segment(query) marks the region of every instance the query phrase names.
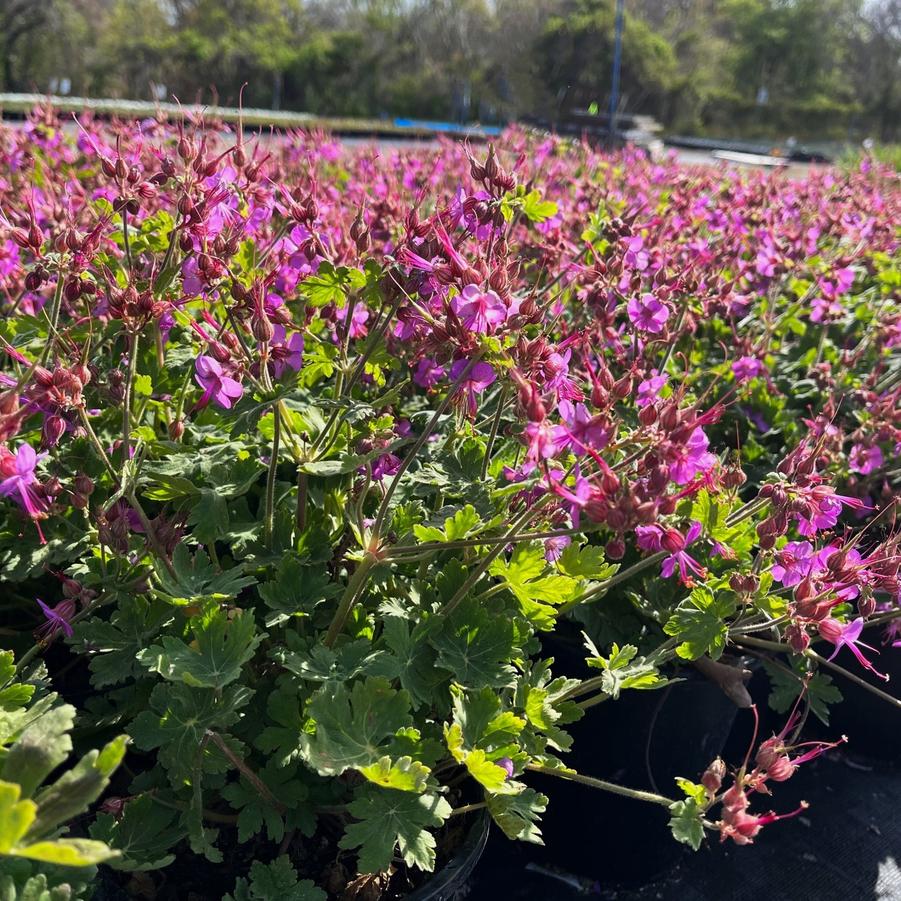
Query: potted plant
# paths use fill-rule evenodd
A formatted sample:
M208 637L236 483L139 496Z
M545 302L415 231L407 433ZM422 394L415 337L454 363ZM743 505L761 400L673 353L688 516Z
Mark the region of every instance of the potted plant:
M813 705L818 667L840 668L810 642L858 653L860 627L895 616L896 539L889 533L866 545L835 530L843 508L861 504L831 487L817 436L786 441L763 476L749 481L724 434L721 333L741 325L748 303L733 296L750 254L770 252L764 237L705 217L698 232L727 231L729 248L708 272L682 271L684 211L716 189L725 205L775 188L709 173L652 215L679 169L658 169L630 152L614 158L510 133L506 155L489 148L475 158L453 143L377 167L370 156L299 136L248 146L240 130L86 123L73 144L44 115L28 133L28 164L20 165L24 134L7 133L2 205L8 254L2 409L0 566L11 597L20 683L73 699L83 741L129 736L127 756L95 821L72 825L110 850L119 886L161 897L440 897L451 869L463 880L484 842L487 817L509 838L539 843L547 777L655 805L678 841L699 848L706 829L742 844L779 816L750 805L828 743L797 748L798 715L734 771L713 754L651 790L569 766L570 726L626 693L683 685L687 665L746 706L742 666L720 659L726 649L776 657L792 678L781 694ZM558 673L547 649L551 636L578 623L585 671ZM803 560L784 551L798 531L812 542ZM892 608L878 614L862 601L877 596ZM804 215L818 215L814 189Z

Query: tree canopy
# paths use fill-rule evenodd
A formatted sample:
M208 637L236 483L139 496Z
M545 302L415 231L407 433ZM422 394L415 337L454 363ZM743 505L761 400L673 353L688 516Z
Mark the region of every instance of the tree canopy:
M327 115L405 115L501 121L530 113L555 118L572 106L608 103L615 17L614 0L44 0L0 0L0 86L4 90L57 91L61 85L76 94L149 99L162 96L235 104L243 86L246 105L302 110ZM741 134L897 138L901 121L901 4L896 0L627 0L623 44L622 101L624 110L655 115L672 129Z

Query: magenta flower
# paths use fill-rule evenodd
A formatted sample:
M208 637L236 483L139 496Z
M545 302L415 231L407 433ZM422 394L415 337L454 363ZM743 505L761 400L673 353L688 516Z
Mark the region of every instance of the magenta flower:
M565 548L571 544L571 538L567 536L559 536L546 539L544 542L545 554L545 558L548 563L555 563L562 555Z
M684 448L678 449L675 454L676 460L670 464L670 478L679 485L686 485L698 474L708 472L714 465L716 461L716 456L708 451L709 441L702 427L696 427L689 437Z
M421 387L429 389L435 386L445 375L445 369L433 359L425 357L419 360L416 370L413 376L413 381Z
M302 368L304 341L302 333L294 332L286 339L286 331L283 325L275 325L271 349L272 367L275 378L281 378L287 369L297 372Z
M493 290L483 291L475 285L469 284L464 287L460 295L454 297L451 302L451 307L466 327L475 332L485 334L490 333L494 328L503 323L507 316L507 308L501 299Z
M797 585L810 573L812 562L815 556L812 544L806 541L799 542L789 542L780 550L776 554L776 563L770 568L774 579L787 588Z
M856 444L852 446L849 461L851 471L866 475L875 471L882 467L884 460L882 452L878 445L873 445L869 447L861 444Z
M694 584L690 574L694 573L702 577L706 577L706 569L686 552L685 548L697 540L703 530L699 521L692 521L684 537L676 528L665 528L658 525L636 526L637 544L641 549L655 553L665 550L671 552L669 556L662 561L661 574L666 578L670 578L678 568L681 582L689 587Z
M628 302L627 309L630 320L636 328L654 334L662 332L670 315L669 308L652 294L648 293L639 298L633 298Z
M663 388L666 384L668 380L668 374L659 374L657 370L653 370L652 374L649 378L642 381L638 387L636 403L641 407L647 406L652 404L658 399Z
M731 367L736 379L740 383L762 375L766 372L766 368L762 361L752 356L744 356L733 362Z
M561 449L571 445L576 457L585 454L588 449L599 450L606 446L610 438L610 431L600 417L593 417L584 403L573 404L570 400L561 400L558 405L558 411L565 424L559 431L558 443Z
M236 380L225 374L222 365L212 357L207 355L202 355L197 358L195 365L195 378L198 384L205 390L197 406L204 406L211 400L221 407L229 410L235 401L241 398L243 391L242 385Z
M70 621L75 612L76 608L74 599L68 598L51 608L40 599L36 599L46 620L46 622L36 630L38 635L43 638L48 639L60 633L68 637L73 636L73 628Z
M867 506L864 502L856 498L837 494L829 486L821 485L814 488L807 499L809 512L803 515L799 513L795 514L798 532L806 537L812 537L819 531L832 528L836 525L844 504L853 509L860 509Z
M639 271L647 269L649 262L649 258L648 254L644 249L644 242L642 236L633 236L628 239L626 243L626 252L624 256L624 262L630 267Z
M22 443L14 456L4 448L0 460L0 476L4 477L0 484L0 495L11 498L21 505L30 517L35 520L43 516L47 509L46 501L36 493L35 486L38 482L35 472L37 464L46 454L38 455L30 445Z
M459 386L466 395L466 407L470 416L475 416L477 405L476 395L480 394L491 384L496 380L496 376L491 366L483 361L479 361L473 366L468 375ZM452 365L449 377L453 383L458 379L470 362L461 358Z
M878 654L877 650L859 641L859 637L865 624L862 616L845 625L830 617L821 621L818 625L819 634L825 639L833 643L836 647L828 660L832 661L843 647L847 647L854 655L860 664L866 669L887 682L890 676L878 672L873 665L862 653L861 647Z

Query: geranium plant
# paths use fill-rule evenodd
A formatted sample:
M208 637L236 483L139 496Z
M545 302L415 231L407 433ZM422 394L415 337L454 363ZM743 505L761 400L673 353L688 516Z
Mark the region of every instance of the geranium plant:
M614 156L510 131L497 149L347 150L321 136L288 135L253 141L210 124L80 122L72 137L47 110L0 134L0 278L4 364L0 402L0 561L19 664L0 673L13 690L70 696L86 741L130 737L125 762L95 819L71 826L119 872L158 874L191 859L211 892L236 898L352 896L362 886L402 894L451 854L458 825L487 814L510 839L541 842L540 817L550 800L528 784L536 771L668 807L675 838L699 848L706 830L743 844L780 816L762 796L828 745L800 742L800 711L836 696L825 670L879 670L867 634L897 617L899 556L888 510L897 498L898 364L897 177L875 168L841 177L829 171L800 180L653 164L631 151ZM628 690L657 690L693 662L745 705L741 668L719 659L726 650L769 658L781 707L798 711L737 770L718 760L658 794L613 784L567 766L568 725ZM556 675L543 642L564 619L586 631L583 677ZM0 879L21 879L0 857Z

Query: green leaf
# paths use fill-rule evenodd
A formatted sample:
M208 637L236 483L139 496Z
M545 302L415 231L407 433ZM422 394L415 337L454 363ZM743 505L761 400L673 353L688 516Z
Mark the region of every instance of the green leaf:
M120 857L109 864L115 869L131 872L158 869L168 866L176 857L170 850L185 836L185 830L175 821L178 812L157 802L147 793L127 802L118 817L101 813L89 829L92 838L103 842L120 853Z
M563 551L557 563L558 569L565 575L578 579L606 580L616 573L619 568L619 564L609 564L605 561L604 548L592 545L585 545L581 548L574 544L569 544Z
M76 709L70 705L61 705L50 710L26 728L0 761L0 779L18 784L23 798L30 798L47 776L68 757L72 750L72 742L69 734L74 724Z
M252 656L265 634L255 634L255 624L252 614L243 614L237 610L232 618L225 610L216 609L200 617L192 618L192 629L196 639L189 645L174 636L163 636L161 645L154 645L138 653L137 659L152 672L156 672L169 681L181 682L194 687L222 689L240 676L242 667Z
M674 838L678 841L688 845L695 851L699 849L704 837L704 829L702 821L702 811L695 800L690 798L683 801L674 802L669 808L671 816L669 823Z
M432 643L438 652L437 664L453 674L460 683L477 690L484 687L503 687L512 684L513 670L508 662L513 654L514 640L514 626L509 618L492 614L481 605L469 602L462 604L444 624L442 631L433 637Z
M281 560L274 580L260 585L258 589L260 595L273 613L266 617L266 625L270 627L287 621L291 618L309 617L318 605L337 596L341 591L341 587L330 580L327 572L320 566L304 565L296 555L286 554Z
M552 201L543 201L538 190L532 190L522 198L522 209L523 213L527 219L532 222L543 222L555 215L558 209L557 204Z
M349 291L363 287L366 282L366 276L362 271L342 266L337 268L328 262L322 262L319 267L317 274L304 279L298 287L299 292L305 297L311 306L320 307L332 303L340 308L346 304Z
M235 895L225 895L222 901L326 901L327 895L309 879L299 880L295 869L287 855L283 855L267 865L259 861L254 861L250 869L250 882L242 878L237 879Z
M314 731L301 737L302 752L306 762L322 776L337 776L350 768L361 769L376 763L388 752L391 740L398 731L412 724L410 713L410 698L406 692L394 690L386 679L371 677L355 683L350 693L343 684L328 683L313 695L305 711L313 719Z
M414 535L422 542L445 542L461 540L476 532L482 524L480 516L472 505L468 504L452 516L445 519L443 530L431 526L415 525L413 529Z
M108 621L97 617L92 617L75 625L74 634L70 641L73 648L89 655L92 685L96 688L102 688L123 682L144 672L137 659L138 653L145 648L161 629L175 617L171 606L160 600L137 595L129 599L128 603L117 604Z
M192 537L202 544L210 544L221 538L228 532L230 521L227 500L217 489L202 488L199 497L193 501L187 524L193 527Z
M370 781L382 787L396 790L420 793L426 790L431 770L427 767L408 756L401 757L392 761L391 757L386 755L381 758L374 764L360 768L360 772Z
M386 616L383 621L383 637L390 650L395 663L400 684L410 695L414 709L433 700L436 689L449 678L449 674L436 666L437 655L433 648L423 640L417 629L398 616Z
M18 785L7 782L0 782L0 854L10 853L28 831L37 816L37 805L31 800L20 800L21 791Z
M121 735L111 741L99 751L95 749L86 753L75 766L63 773L56 781L40 790L34 798L38 806L37 816L28 833L30 839L43 839L55 831L60 825L81 814L99 797L109 784L110 777L123 759L127 742L126 736Z
M13 651L0 651L0 686L6 686L0 690L0 711L13 711L24 706L31 700L35 689L35 685L19 684L10 684L15 677L16 670ZM0 736L0 743L2 743L2 736Z
M508 562L498 558L490 565L489 572L503 579L520 604L523 613L539 630L552 630L557 614L555 606L575 598L579 592L579 584L577 580L561 574L542 575L551 569L545 560L543 544L536 542L522 543L517 544Z
M241 685L232 685L220 692L210 689L193 688L185 684L165 683L156 686L150 698L150 709L139 714L128 729L137 746L143 750L159 749L159 760L168 771L173 785L178 786L189 780L201 751L206 731L226 729L239 719L241 710L251 698L253 691ZM207 745L203 753L211 754Z
M151 377L145 374L137 374L134 379L133 385L135 393L140 396L148 397L152 395L153 391L153 385Z
M797 666L804 667L804 661L800 660L795 666L797 674L793 675L770 663L764 661L764 667L771 683L771 691L768 701L769 706L778 713L784 713L793 707L804 688L805 679L807 681L806 698L812 712L824 725L829 726L829 706L842 701L842 693L834 683L831 676L819 672L810 674L797 672Z
M593 644L589 644L589 649L595 655L587 659L587 666L603 670L601 686L602 691L613 699L617 699L622 691L627 689L648 690L660 688L668 684L668 680L660 674L656 666L640 656L636 660L637 648L632 645L626 645L621 648L615 643L612 645L610 655L606 658L599 654Z
M358 868L361 873L372 873L387 870L397 847L406 864L430 872L434 869L436 857L434 836L427 830L439 828L450 815L451 807L442 797L429 793L419 795L370 786L362 789L347 809L358 822L349 825L338 846L345 849L359 849Z
M508 710L503 710L500 699L490 688L468 693L457 685L453 689L453 723L443 725L445 742L454 759L465 766L472 777L491 793L515 793L523 790L521 785L508 779L507 771L495 761L505 757L512 759L522 757L517 741L527 722Z
M543 845L540 829L537 825L541 815L546 809L549 798L528 787L516 795L491 795L486 798L488 810L494 820L508 838Z
M200 604L205 601L213 601L218 603L236 598L241 589L256 582L255 578L242 575L241 565L222 572L216 572L204 551L199 548L193 557L183 541L176 546L172 560L174 577L163 567L158 567L156 573L160 586L156 591L158 595L170 603L182 606Z
M320 643L315 643L310 646L277 648L272 655L288 670L306 681L329 683L346 683L360 675L374 675L392 678L396 675L396 669L385 650L373 649L369 640L361 639L340 646L337 650L333 650Z
M104 843L87 839L67 839L63 838L50 841L44 841L17 847L10 852L13 855L60 866L77 867L93 866L116 857L118 853L107 847Z
M728 592L715 593L705 586L699 586L692 591L689 597L678 606L664 628L666 634L679 638L681 642L676 649L677 656L693 661L708 653L713 659L718 659L724 649L728 633L726 619L734 613L736 606L734 597Z
M295 815L296 810L308 797L308 790L299 777L296 765L280 767L276 761L270 761L257 774L284 809L284 814L262 797L259 791L242 776L239 781L229 783L220 792L234 809L239 811L238 822L238 839L241 843L248 841L265 827L269 842L279 843L284 836L287 828L304 825L304 834L311 834L315 821L311 811L305 809L300 817Z
M286 681L283 686L270 693L267 699L266 712L271 724L262 729L253 741L254 746L270 756L278 766L286 766L300 754L300 736L303 730L304 718L301 712L300 695L295 684Z

